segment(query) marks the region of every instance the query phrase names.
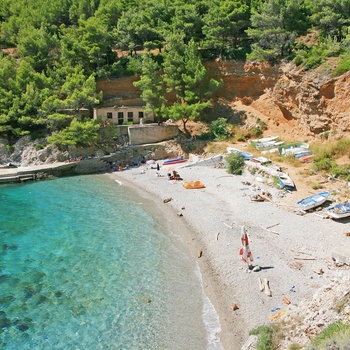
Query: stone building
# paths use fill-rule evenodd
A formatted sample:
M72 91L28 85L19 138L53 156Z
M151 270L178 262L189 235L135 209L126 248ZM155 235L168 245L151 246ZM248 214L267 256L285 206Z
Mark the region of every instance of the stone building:
M145 123L146 124L154 122L154 117L153 113L145 112L145 106L126 106L123 105L119 106L109 106L94 108L93 113L93 118L96 119L100 118L103 121L108 121L116 125L120 125L141 124Z

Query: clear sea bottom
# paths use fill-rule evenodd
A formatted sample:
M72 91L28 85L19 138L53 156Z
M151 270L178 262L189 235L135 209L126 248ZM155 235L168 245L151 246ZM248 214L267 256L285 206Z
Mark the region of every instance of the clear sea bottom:
M180 240L166 225L166 219L152 214L154 207L119 184L104 176L79 176L15 185L1 185L0 190L0 348L6 350L45 349L105 349L194 349L222 349L218 337L220 326L215 310L204 293L198 267L189 257Z

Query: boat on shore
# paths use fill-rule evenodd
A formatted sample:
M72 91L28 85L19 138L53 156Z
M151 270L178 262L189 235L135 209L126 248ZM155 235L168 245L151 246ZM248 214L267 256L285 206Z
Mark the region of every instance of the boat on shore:
M292 143L291 143L279 146L278 149L280 155L296 155L296 154L308 151L309 145L308 143L296 142Z
M281 141L277 141L278 137L279 136L276 136L272 137L266 138L251 140L249 140L248 143L252 145L257 149L268 148L272 148L277 147L283 144L285 142Z
M302 151L298 153L296 153L294 157L297 158L299 158L313 154L312 153L312 151L306 150L307 151Z
M277 147L283 144L285 142L281 141L268 141L270 142L256 143L252 143L256 149L268 148L272 148Z
M245 160L249 160L253 158L253 154L250 154L252 153L242 151L242 150L231 147L227 147L227 151L229 154L232 153L238 154L242 156Z
M178 158L173 158L167 159L163 161L163 165L168 165L180 163L188 161L182 157L176 157Z
M285 173L282 173L278 175L278 180L281 186L286 189L291 190L295 189L295 185L293 181L289 175Z
M327 213L331 218L336 219L340 219L345 218L350 216L350 201L346 202L348 203L341 204L337 204L334 206L327 209Z
M306 211L312 209L321 205L326 201L330 193L327 191L322 191L324 192L317 193L304 198L297 202L297 206L302 210Z
M300 161L304 163L307 162L311 161L315 156L315 154L309 154L311 155L302 156L298 158L299 160Z
M248 143L262 143L274 141L277 139L278 139L279 136L274 136L270 137L262 138L259 139L249 140Z

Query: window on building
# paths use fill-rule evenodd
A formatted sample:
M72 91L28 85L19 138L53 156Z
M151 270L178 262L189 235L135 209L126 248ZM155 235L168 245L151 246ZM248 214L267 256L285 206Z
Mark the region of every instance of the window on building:
M139 119L144 118L144 112L143 111L139 111L138 113Z
M118 125L122 125L124 121L124 116L123 112L118 112Z
M107 119L112 119L113 118L113 114L111 112L107 112Z
M127 113L128 121L129 122L133 122L133 112L129 112Z

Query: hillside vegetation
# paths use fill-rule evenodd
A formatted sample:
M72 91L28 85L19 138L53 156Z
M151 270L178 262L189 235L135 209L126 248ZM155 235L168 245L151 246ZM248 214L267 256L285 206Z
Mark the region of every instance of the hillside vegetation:
M329 57L341 57L333 74L342 74L350 69L350 36L349 32L350 0L227 0L218 2L210 0L175 1L73 0L28 0L24 1L0 0L0 41L2 49L0 60L0 136L7 139L9 148L23 135L29 135L33 138L45 137L49 143L66 146L71 145L86 146L101 142L98 132L98 123L88 118L79 117L81 109L91 110L103 100L102 93L96 93L96 79L140 75L138 87L148 109L152 109L161 121L170 118L178 120L200 120L211 99L212 94L221 82L209 78L203 61L215 59L268 61L274 65L283 59L293 60L295 64L311 69L321 64ZM167 102L166 97L171 92L176 98Z

